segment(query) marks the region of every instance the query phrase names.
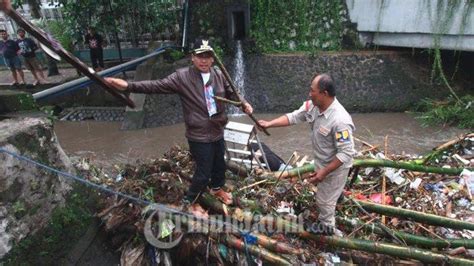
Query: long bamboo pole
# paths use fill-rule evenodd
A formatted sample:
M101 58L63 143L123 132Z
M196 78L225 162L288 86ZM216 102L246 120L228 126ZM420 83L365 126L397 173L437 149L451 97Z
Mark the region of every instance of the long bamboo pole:
M441 239L437 239L426 237L410 234L404 232L392 230L395 235L400 239L408 244L422 247L431 248L451 248L464 247L468 249L474 249L474 239L455 239L451 238ZM373 224L364 224L357 220L352 220L346 217L338 217L337 219L338 223L342 224L348 227L355 227L362 226L365 232L372 232L376 234L386 236L387 234L379 227Z
M425 166L412 163L408 162L394 161L389 160L367 159L354 159L353 166L356 167L387 167L391 168L404 169L412 171L421 172L432 173L445 174L455 176L459 175L463 169L459 168L445 168L429 166ZM280 172L281 171L276 172L266 173L261 177L277 177L281 175L281 178L286 178L314 171L314 164L308 164L301 167L299 167ZM474 171L474 168L466 168L472 171Z
M374 212L379 214L383 214L389 216L394 216L406 218L418 222L426 224L434 225L456 229L461 229L474 230L474 223L472 223L455 219L414 211L386 205L382 205L366 201L354 200L355 202L359 203L362 207L368 211Z
M426 263L431 263L455 265L473 265L474 261L462 258L431 252L423 249L408 247L403 247L381 242L377 242L365 240L345 238L333 236L314 235L307 232L300 235L301 237L314 240L321 245L326 245L334 247L352 249L365 251L367 252L384 254L400 258L413 259Z
M452 175L459 175L463 169L459 168L445 168L428 166L424 166L407 162L394 161L388 160L366 159L355 159L353 166L374 167L387 167L400 169L404 169L419 172L434 173Z
M456 265L473 265L474 261L432 252L423 249L408 247L404 247L386 243L364 240L332 236L316 235L308 231L305 231L301 225L279 218L270 218L266 217L260 220L260 224L271 225L275 228L285 228L285 229L295 233L301 238L313 240L317 241L317 244L330 246L339 248L343 248L366 251L372 253L384 254L400 258L413 259L428 263L446 263Z

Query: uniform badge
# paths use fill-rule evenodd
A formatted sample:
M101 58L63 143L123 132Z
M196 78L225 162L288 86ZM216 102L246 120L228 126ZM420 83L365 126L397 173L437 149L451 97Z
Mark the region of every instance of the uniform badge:
M330 132L331 131L327 128L323 126L321 126L319 127L319 131L323 136L327 136Z
M336 141L339 143L343 143L348 142L350 141L350 137L349 130L344 130L340 131L337 131L336 134Z

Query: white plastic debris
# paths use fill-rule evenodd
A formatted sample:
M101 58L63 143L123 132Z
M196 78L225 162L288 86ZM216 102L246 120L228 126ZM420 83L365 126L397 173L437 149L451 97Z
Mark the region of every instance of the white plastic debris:
M465 185L468 192L469 196L471 200L473 199L474 189L474 172L467 170L469 169L465 169L461 172L460 177L463 181L464 180Z
M400 185L405 181L405 177L404 179L401 174L403 170L404 169L399 169L397 172L395 169L391 168L385 168L385 174L390 180L392 182L398 185Z
M459 162L467 166L468 165L470 164L470 161L461 157L459 154L454 154L452 157Z
M292 204L287 202L281 201L276 211L280 214L294 214L294 210L293 209Z
M457 206L464 207L466 207L470 204L469 200L466 199L466 198L462 198L460 199L456 202Z
M422 181L422 179L421 178L417 178L412 182L410 184L410 188L416 190L417 190Z
M365 167L365 175L367 176L375 169L371 167L367 167L366 169Z

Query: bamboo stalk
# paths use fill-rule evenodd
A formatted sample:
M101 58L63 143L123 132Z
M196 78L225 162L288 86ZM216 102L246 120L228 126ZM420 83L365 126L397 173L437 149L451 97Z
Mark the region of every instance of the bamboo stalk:
M255 245L245 244L245 242L240 239L235 237L231 235L227 235L220 240L230 247L245 252L247 248L250 253L257 256L261 258L265 261L272 264L279 265L293 265L285 259L263 248L261 248Z
M298 255L303 253L303 249L295 248L291 246L290 245L271 238L264 235L255 233L256 234L251 234L257 238L258 244L267 249L278 253L283 253L287 254Z
M410 162L398 161L385 160L371 159L355 159L353 163L353 167L387 167L391 168L404 169L412 171L421 172L432 173L445 174L453 176L457 176L461 173L463 169L459 168L445 168L429 166L425 166L416 164ZM279 172L266 173L261 177L271 177L275 178L281 175L281 178L286 178L314 171L314 164L307 164L307 165ZM474 168L464 168L469 170L474 171Z
M238 190L240 191L256 186L262 183L264 183L268 181L268 179L263 179L265 180L261 180L249 185L243 187Z
M258 203L258 202L254 200L250 200L245 198L235 198L234 201L234 203L236 206L249 208L254 211L259 211L261 214L263 211L261 207Z
M231 104L237 107L238 107L242 106L242 102L233 101L226 98L221 97L217 96L212 97L216 100L226 103Z
M202 193L200 197L199 198L199 202L206 206L207 207L220 214L228 215L228 211L227 206L214 197L208 193Z
M461 173L463 169L459 168L445 168L419 165L408 162L396 161L387 160L365 159L355 159L354 162L354 166L373 167L386 167L409 170L419 172L435 173L442 174L453 175L457 176Z
M231 171L236 175L240 176L241 177L247 177L247 175L248 169L241 165L236 163L236 162L229 160L227 160L226 163L227 168Z
M382 205L366 201L357 200L353 199L353 200L361 205L365 209L372 212L389 216L393 216L405 218L418 222L425 224L435 225L445 227L456 229L461 229L474 230L474 223L459 220L425 213L394 207L392 206Z
M261 224L277 226L281 226L287 230L289 229L300 236L301 238L314 240L323 245L328 245L334 247L360 250L372 253L376 253L389 255L400 258L415 259L423 262L434 263L446 263L460 265L472 265L474 261L436 253L422 249L409 247L404 247L386 243L365 240L344 238L333 236L316 235L304 230L303 226L278 218L274 218L266 217L260 220Z
M457 137L456 138L446 142L433 149L434 150L430 153L424 156L421 163L424 164L425 164L432 159L447 149L465 139L466 138L474 137L474 133L468 133Z
M400 258L413 259L426 263L448 264L457 265L473 265L474 261L462 258L431 252L423 249L408 247L403 247L386 243L357 239L344 238L333 236L328 236L316 235L306 232L300 235L303 238L315 240L318 244L331 246L333 247L360 250L373 253L377 253L389 255Z
M470 249L474 249L474 239L454 239L450 238L444 239L437 239L415 235L407 233L400 231L393 230L393 233L399 238L408 244L428 248L451 248L464 247ZM362 227L365 232L372 232L379 235L388 236L380 227L372 224L366 224L356 220L356 225L354 225L352 221L346 217L338 217L337 221L345 226L352 227Z
M377 149L377 145L373 145L356 137L353 136L354 140L361 142L362 144L370 148L371 149Z
M381 201L382 205L385 205L386 199L385 201L386 187L386 175L382 175L382 190L381 195L382 193L382 197ZM388 135L385 136L384 145L384 152L385 158L388 158ZM386 224L386 218L383 214L381 218L381 223L384 224Z
M376 224L386 233L394 239L398 243L406 246L406 243L401 240L395 235L394 236L393 231L384 224L380 223L378 218L376 218L375 221ZM361 212L370 217L370 214L362 207L360 203L356 201L352 198L349 199L358 207L358 208Z

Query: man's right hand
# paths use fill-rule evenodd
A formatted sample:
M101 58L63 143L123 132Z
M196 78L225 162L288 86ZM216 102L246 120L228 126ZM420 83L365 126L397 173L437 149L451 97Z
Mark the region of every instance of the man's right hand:
M106 77L106 78L103 79L114 88L120 91L124 91L126 90L128 86L128 82L122 79Z

